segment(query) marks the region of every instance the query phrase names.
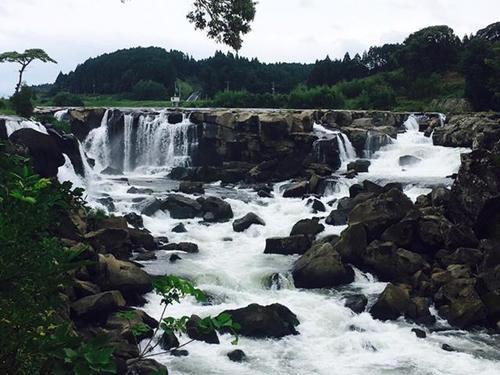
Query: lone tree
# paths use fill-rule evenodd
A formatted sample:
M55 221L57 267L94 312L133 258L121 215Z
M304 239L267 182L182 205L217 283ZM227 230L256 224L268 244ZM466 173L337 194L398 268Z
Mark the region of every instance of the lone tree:
M45 63L48 62L57 63L55 60L48 56L48 55L44 50L40 49L28 49L21 53L15 51L7 52L0 54L0 63L5 62L12 62L17 63L21 65L19 72L19 79L15 90L15 94L19 93L22 83L22 77L24 72L30 63L36 60L41 61Z
M240 51L242 44L242 36L248 33L251 29L250 25L255 16L256 10L256 2L252 0L193 0L193 9L188 13L187 17L190 22L194 24L195 28L201 30L206 30L208 37L213 39L220 43L224 43L232 48L236 51ZM124 3L129 0L120 0Z

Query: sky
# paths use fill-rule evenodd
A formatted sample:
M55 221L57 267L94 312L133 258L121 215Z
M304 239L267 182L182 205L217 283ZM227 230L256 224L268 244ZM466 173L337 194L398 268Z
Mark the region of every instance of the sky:
M0 0L0 52L33 48L43 48L58 64L33 63L28 69L24 78L29 84L52 83L60 71L67 73L88 58L119 49L140 46L156 46L183 51L196 58L204 58L213 55L216 50L227 51L226 47L208 39L202 31L196 31L185 17L193 3L189 0L129 0L124 4L119 0ZM326 56L341 57L346 53L361 53L371 46L403 41L410 33L427 26L445 24L453 28L458 36L472 33L494 22L500 21L500 0L259 0L251 32L245 36L240 56L255 57L264 62L313 62ZM17 65L4 63L0 65L0 96L11 94L17 79Z

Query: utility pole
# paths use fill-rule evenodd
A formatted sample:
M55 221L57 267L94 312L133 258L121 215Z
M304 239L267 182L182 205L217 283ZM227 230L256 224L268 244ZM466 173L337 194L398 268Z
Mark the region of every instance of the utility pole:
M230 87L230 81L226 81L226 92L228 92Z

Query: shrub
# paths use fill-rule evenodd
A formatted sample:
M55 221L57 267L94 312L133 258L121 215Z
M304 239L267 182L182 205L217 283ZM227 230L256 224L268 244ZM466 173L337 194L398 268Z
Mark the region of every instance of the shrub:
M15 93L10 99L11 104L16 114L20 116L29 118L33 113L34 108L31 101L32 95L32 90L26 86L22 86L19 92Z
M358 107L364 109L370 109L389 110L393 108L396 104L396 97L394 91L390 86L384 85L376 85L365 89L361 95L358 99Z
M82 99L78 96L77 95L66 92L60 92L56 94L52 100L53 105L56 106L71 106L80 107L84 106L84 103Z
M162 84L154 81L148 80L141 80L134 85L133 90L133 97L137 100L164 100L167 96L167 92L165 86Z

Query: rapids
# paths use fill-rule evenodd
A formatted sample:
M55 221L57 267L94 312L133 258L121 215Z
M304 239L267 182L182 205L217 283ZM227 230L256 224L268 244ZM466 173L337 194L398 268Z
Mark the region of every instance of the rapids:
M220 186L216 183L206 185L206 195L223 196L231 205L236 219L252 211L266 221L266 226L253 226L243 233L234 233L230 222L201 225L197 219L175 220L162 211L151 217L143 216L145 227L156 236L168 236L170 242L188 241L197 243L201 251L197 254L179 254L183 259L171 264L168 259L172 252L157 251L158 260L144 262L147 271L157 275L172 273L192 280L211 297L211 304L201 304L190 298L167 309L168 315L178 317L194 314L202 316L215 315L226 309L242 307L251 303L268 304L279 302L296 314L301 323L297 328L300 334L277 340L257 340L241 337L237 347L231 345L232 336L222 334L220 346L194 341L186 347L190 354L187 358L162 354L153 358L167 365L171 374L311 375L354 374L498 374L500 366L499 338L482 332L471 333L450 328L444 320L438 320L438 330L430 333L426 339L418 339L410 329L417 326L401 319L395 322L383 322L373 319L368 312L357 315L344 306L343 301L347 295L360 292L368 296L370 306L386 285L370 275L356 270L356 282L335 290L304 290L294 288L289 271L298 256L267 255L263 254L266 237L288 236L294 223L301 219L316 216L325 217L328 213L314 214L302 199L281 198L280 190L285 183L275 185L273 198L260 198L250 190ZM66 163L60 170L59 179L72 179L87 186L88 200L96 207L98 198L111 196L120 215L134 210L134 199L148 196L126 193L130 186L153 189L153 195L160 198L179 185L167 178L165 170L179 164L189 163L189 138L180 136L189 126L186 120L165 130L158 121L143 119L145 125L143 141L145 149L137 153L138 168L132 170L130 158L125 158L125 176L106 176L95 172L82 181ZM381 183L396 181L404 183L404 192L414 200L437 185L451 186L452 180L446 177L457 172L460 162L460 154L469 150L433 146L431 140L419 132L413 117L405 125L406 131L371 155L370 171L350 180L340 177L335 189L321 200L326 206L332 199L347 196L349 186L366 179ZM86 155L96 159L96 172L110 160L106 148L110 141L104 126L91 131L85 143ZM354 157L352 146L345 135L317 126L315 131L336 137L340 145L343 164ZM150 293L145 311L158 319L161 312L160 297ZM233 363L225 355L233 349L242 349L248 357L248 362ZM406 155L416 156L421 162L405 167L399 166L399 158ZM167 159L148 160L148 152L171 152ZM326 230L320 236L339 233L346 227L326 225ZM185 223L188 233L174 233L170 230L179 222ZM459 352L447 352L440 349L443 342L457 348ZM270 284L268 276L279 272L278 283ZM126 122L126 134L131 135L131 119ZM130 156L131 145L125 145L125 152Z

